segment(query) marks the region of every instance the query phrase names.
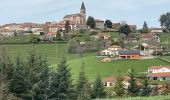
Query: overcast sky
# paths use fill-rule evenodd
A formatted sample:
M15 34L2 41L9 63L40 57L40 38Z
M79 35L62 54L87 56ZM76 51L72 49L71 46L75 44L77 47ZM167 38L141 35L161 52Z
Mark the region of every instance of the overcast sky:
M104 19L109 19L115 22L125 21L129 24L135 24L140 28L145 20L147 21L149 27L160 27L158 19L161 14L170 11L170 0L83 0L85 4L88 16L92 16L99 19L106 20ZM58 21L62 20L63 16L67 14L78 13L81 5L82 0L0 0L0 25L8 23L15 23L30 22L34 22L43 23L47 21Z

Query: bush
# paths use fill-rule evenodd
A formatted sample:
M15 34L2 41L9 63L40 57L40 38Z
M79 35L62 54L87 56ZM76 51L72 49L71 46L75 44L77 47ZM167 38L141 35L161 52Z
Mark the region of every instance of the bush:
M90 36L98 34L99 33L95 31L91 31L89 34Z

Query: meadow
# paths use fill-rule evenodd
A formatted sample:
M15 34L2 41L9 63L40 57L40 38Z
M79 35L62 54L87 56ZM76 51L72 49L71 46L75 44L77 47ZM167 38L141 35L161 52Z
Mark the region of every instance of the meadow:
M170 96L155 96L151 97L135 97L121 98L107 99L95 99L98 100L170 100Z
M78 75L80 68L83 62L85 64L85 68L86 74L90 80L94 80L97 74L100 74L102 78L110 76L116 76L119 70L120 72L121 70L122 75L126 75L128 71L129 68L133 67L135 68L137 72L141 73L146 72L148 67L155 65L168 65L170 64L159 59L141 60L121 60L104 63L100 61L102 59L95 56L95 53L84 53L83 56L79 54L71 54L67 53L67 45L62 43L57 43L59 44L33 44L35 45L29 44L14 44L10 45L10 44L5 45L7 48L12 59L14 60L17 55L20 55L24 60L28 55L28 54L33 46L36 50L38 54L39 53L47 57L48 63L51 68L57 68L57 65L60 59L64 57L66 57L69 65L71 67L73 76L73 79L76 79Z

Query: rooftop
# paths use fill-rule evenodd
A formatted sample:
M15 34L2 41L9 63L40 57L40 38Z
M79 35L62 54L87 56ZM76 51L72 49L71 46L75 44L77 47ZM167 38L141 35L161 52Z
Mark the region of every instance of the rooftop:
M127 55L136 54L140 54L140 51L138 50L120 50L119 53L121 55Z
M165 72L161 73L152 73L147 76L151 77L165 77L169 76L170 78L170 72Z

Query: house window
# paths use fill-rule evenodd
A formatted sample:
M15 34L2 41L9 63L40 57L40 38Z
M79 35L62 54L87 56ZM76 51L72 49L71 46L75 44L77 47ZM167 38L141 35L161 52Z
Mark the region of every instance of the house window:
M108 84L111 86L113 86L113 83Z
M107 83L104 83L104 86L107 86Z
M153 80L157 80L157 77L153 77Z
M130 57L131 56L127 56L128 60Z
M163 77L163 80L166 80L166 77Z

